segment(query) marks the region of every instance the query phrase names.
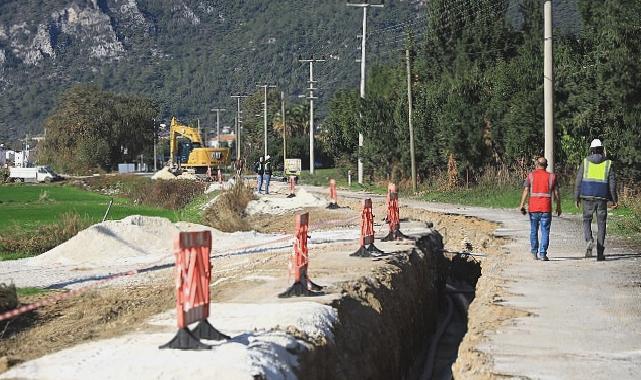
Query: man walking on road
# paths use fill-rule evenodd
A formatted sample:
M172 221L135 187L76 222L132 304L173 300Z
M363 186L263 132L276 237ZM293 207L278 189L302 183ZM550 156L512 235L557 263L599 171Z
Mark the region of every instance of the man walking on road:
M264 173L265 191L266 194L269 194L269 186L272 173L272 164L270 155L267 155L265 159L264 169Z
M536 169L527 176L524 183L520 206L520 211L525 214L525 201L529 194L528 208L531 227L530 236L531 250L532 256L536 259L544 261L549 261L547 255L552 215L552 198L554 197L556 201L556 212L559 217L561 214L561 207L560 194L555 174L545 171L548 165L547 160L543 157L539 157L536 161ZM541 232L541 238L539 243L539 228Z
M264 166L263 157L261 156L258 161L254 164L254 169L257 176L257 191L258 193L262 193L262 189L264 170Z
M595 211L596 213L598 229L597 240L597 261L605 261L604 244L606 233L606 226L608 201L612 201L614 210L618 207L618 200L615 175L611 167L611 161L606 159L604 147L599 139L594 139L590 146L590 155L584 159L578 170L575 189L575 199L577 208L583 206L583 228L586 245L585 257L591 257L594 244L591 225Z

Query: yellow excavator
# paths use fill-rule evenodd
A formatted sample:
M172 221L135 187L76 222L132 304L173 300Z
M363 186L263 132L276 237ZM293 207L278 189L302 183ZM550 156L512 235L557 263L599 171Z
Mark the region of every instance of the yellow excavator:
M203 141L197 128L187 126L179 123L173 116L170 125L170 134L169 138L170 148L170 155L169 164L171 168L192 169L199 174L206 173L208 168L215 169L220 169L230 164L230 149L218 147L204 147Z

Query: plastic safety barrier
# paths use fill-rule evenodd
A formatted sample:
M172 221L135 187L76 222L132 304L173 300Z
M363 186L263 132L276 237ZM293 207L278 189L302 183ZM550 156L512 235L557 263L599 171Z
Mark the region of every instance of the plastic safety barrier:
M322 295L322 287L316 284L311 281L308 274L309 258L307 242L309 229L309 213L296 215L296 231L291 258L289 265L290 276L293 275L294 279L294 283L285 292L278 294L279 298L284 298L306 296L313 296Z
M222 172L219 168L217 171L217 180L219 184L222 184L223 182L223 177Z
M374 217L372 209L372 201L370 197L362 201L361 223L360 240L360 248L349 256L370 257L376 257L386 254L378 248L374 245L374 222L373 224Z
M336 209L340 208L337 203L337 199L336 182L334 179L330 179L329 184L329 188L330 202L328 206L327 205L327 209Z
M408 239L412 241L412 238L404 234L400 230L400 215L398 201L398 192L395 183L388 183L387 200L387 212L386 221L389 226L389 233L380 241L395 241Z
M199 339L218 340L229 339L229 337L221 333L210 324L207 319L209 315L210 301L209 285L211 281L211 272L210 255L212 244L211 231L202 231L200 232L181 232L176 240L175 245L176 267L175 265L177 323L178 331L174 339L159 348L189 349L194 350L212 348L208 345L203 343ZM198 322L198 324L193 330L189 330L189 325Z
M295 197L296 177L294 176L289 176L288 182L289 184L289 193L287 196L287 198L291 198Z

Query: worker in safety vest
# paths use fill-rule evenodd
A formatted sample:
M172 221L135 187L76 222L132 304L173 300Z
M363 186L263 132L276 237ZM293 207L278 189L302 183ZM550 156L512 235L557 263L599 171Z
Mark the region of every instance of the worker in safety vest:
M597 261L604 261L604 243L605 239L608 201L613 202L613 209L618 207L615 173L611 166L611 161L606 159L605 152L602 142L598 139L594 139L590 145L590 155L584 159L579 167L576 179L575 194L576 205L578 209L582 204L583 210L583 227L586 244L585 257L591 257L594 244L591 226L594 213L596 212L598 229L597 240Z
M523 214L526 214L525 202L529 195L528 208L531 228L530 232L531 254L535 260L549 261L547 254L552 216L552 200L555 199L556 203L556 212L559 217L562 212L561 207L560 194L555 174L546 172L548 164L547 160L543 157L539 157L536 161L536 169L528 175L524 182L524 188L521 199L520 209ZM539 243L539 228L541 233L541 238Z

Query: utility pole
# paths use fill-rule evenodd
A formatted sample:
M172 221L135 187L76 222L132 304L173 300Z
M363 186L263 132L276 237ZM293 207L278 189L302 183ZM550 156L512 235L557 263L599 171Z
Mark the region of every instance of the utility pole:
M240 94L236 95L230 95L237 100L237 104L236 129L236 159L240 161L241 155L241 131L242 119L241 115L242 113L241 109L240 104L241 99L249 96Z
M153 120L153 128L154 132L153 143L153 151L154 161L153 165L154 171L155 173L157 170L157 130L156 121L154 117Z
M417 190L416 176L415 155L414 145L413 122L412 118L413 116L413 102L412 95L411 74L411 70L410 53L409 49L406 49L407 86L408 106L408 115L409 133L410 147L411 165L412 187L414 194Z
M212 112L216 112L216 116L217 136L217 141L219 144L220 147L220 112L222 111L226 111L226 109L216 108L212 108L211 110Z
M547 170L554 173L554 102L553 98L554 94L553 71L553 56L552 33L552 0L546 0L544 4L544 118L545 148L544 155L548 162Z
M285 105L285 96L284 91L281 91L281 114L283 126L283 161L284 165L285 165L287 149L286 148L286 133L287 131L286 126ZM286 167L284 166L283 166L284 169Z
M317 62L325 62L324 56L322 59L314 59L313 56L308 59L303 59L299 55L299 62L304 63L309 62L309 89L308 87L309 95L307 98L310 102L310 127L309 131L310 159L310 174L314 174L314 99L318 99L314 95L314 89L315 91L314 83L316 83L313 78L313 64Z
M384 8L383 4L353 3L347 3L347 7L359 7L363 9L362 33L361 50L361 60L360 58L361 67L360 97L365 98L366 57L365 53L366 49L367 16L367 9L371 7L374 8ZM361 154L363 143L363 137L362 133L359 133L358 169L358 180L359 184L363 184L363 166Z
M262 85L257 85L257 87L262 87L264 90L264 156L262 157L266 157L268 155L267 138L267 94L268 88L273 88L277 87L274 85L264 84Z

